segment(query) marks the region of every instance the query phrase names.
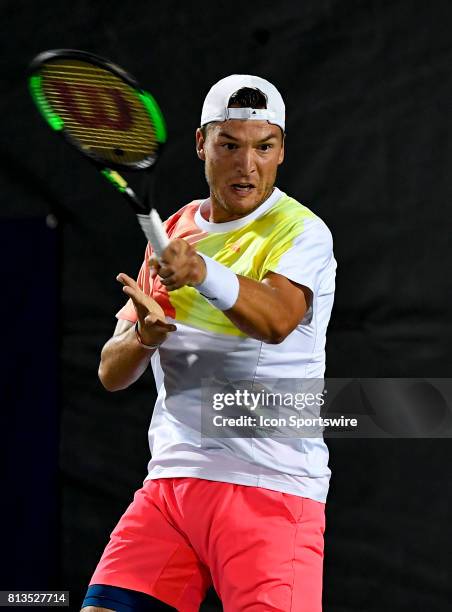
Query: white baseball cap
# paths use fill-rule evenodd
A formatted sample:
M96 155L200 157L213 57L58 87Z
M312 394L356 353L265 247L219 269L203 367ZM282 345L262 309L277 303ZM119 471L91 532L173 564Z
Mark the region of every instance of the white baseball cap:
M285 132L285 106L281 95L274 85L259 76L234 74L222 79L212 86L204 101L201 116L201 126L213 121L224 121L231 119L266 120L279 126ZM267 109L240 108L228 108L229 99L238 90L245 87L258 89L267 97Z

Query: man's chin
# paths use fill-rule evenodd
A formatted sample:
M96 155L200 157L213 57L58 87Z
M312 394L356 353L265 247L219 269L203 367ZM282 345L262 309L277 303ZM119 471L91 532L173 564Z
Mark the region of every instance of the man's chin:
M217 192L215 197L220 204L220 209L217 208L217 212L214 216L221 222L234 220L245 216L256 210L266 198L265 194L255 188L250 189L243 193L237 193L237 190L228 186Z

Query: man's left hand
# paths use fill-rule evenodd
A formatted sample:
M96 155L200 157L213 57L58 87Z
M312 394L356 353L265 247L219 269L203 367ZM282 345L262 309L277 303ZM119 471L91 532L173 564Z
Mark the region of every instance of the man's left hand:
M200 284L204 281L206 274L206 267L203 259L189 243L182 239L175 239L170 242L163 252L160 261L153 257L150 259L149 264L161 278L161 283L170 291L181 288L186 285L192 286Z

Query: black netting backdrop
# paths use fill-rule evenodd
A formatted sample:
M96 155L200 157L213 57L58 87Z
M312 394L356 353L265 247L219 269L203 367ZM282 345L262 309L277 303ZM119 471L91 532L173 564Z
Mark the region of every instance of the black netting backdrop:
M43 50L62 47L84 49L110 58L131 71L158 100L168 121L169 141L157 175L156 198L168 215L192 199L208 195L201 165L194 152L194 137L204 96L213 82L230 73L254 73L269 79L282 91L287 107L287 152L277 185L319 214L332 230L338 267L336 299L327 341L327 375L338 377L449 377L452 369L450 307L452 299L450 240L452 185L452 110L452 5L446 0L429 3L418 0L311 0L307 2L211 3L85 1L33 3L6 1L2 2L2 140L0 145L3 217L42 220L51 211L58 219L59 298L26 281L34 273L32 243L18 223L4 228L30 256L30 267L14 267L4 260L3 326L21 316L10 295L21 295L32 313L5 342L3 360L11 364L10 342L24 346L23 360L15 355L15 367L6 369L9 384L24 385L24 369L43 355L42 312L55 311L60 329L59 456L58 486L48 495L37 496L39 473L48 486L49 462L37 452L30 461L43 468L30 470L20 461L7 462L4 497L19 508L16 530L40 507L39 516L50 516L59 505L48 547L59 541L59 552L41 556L48 574L24 563L18 550L0 589L12 588L6 577L18 588L37 588L36 576L49 576L43 587L71 590L71 610L77 610L91 575L111 531L147 472L147 431L153 408L154 388L150 371L130 390L109 395L97 380L98 353L115 326L114 314L125 301L115 277L120 270L135 276L141 263L145 243L131 210L95 170L48 130L36 113L26 88L25 69L32 56ZM325 612L447 611L452 595L449 513L450 495L448 465L452 457L450 440L329 440L330 462L333 474L327 508L324 604ZM201 609L221 610L213 592ZM27 499L22 489L34 481L33 499ZM29 546L34 550L43 543L30 532ZM21 436L16 453L34 437ZM24 412L23 432L34 425ZM13 410L12 402L4 401L4 411Z

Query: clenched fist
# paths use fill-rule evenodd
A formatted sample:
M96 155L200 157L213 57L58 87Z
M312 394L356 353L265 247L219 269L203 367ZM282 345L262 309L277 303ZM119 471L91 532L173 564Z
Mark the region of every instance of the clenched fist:
M160 277L163 285L170 291L178 289L186 285L191 286L200 284L204 281L206 274L206 267L203 259L189 243L182 239L175 239L170 242L163 252L160 262L154 257L150 259L149 264Z

